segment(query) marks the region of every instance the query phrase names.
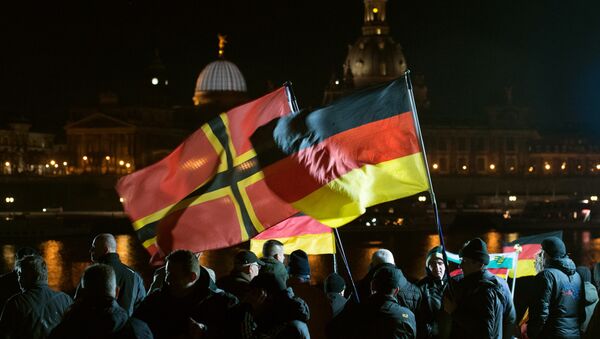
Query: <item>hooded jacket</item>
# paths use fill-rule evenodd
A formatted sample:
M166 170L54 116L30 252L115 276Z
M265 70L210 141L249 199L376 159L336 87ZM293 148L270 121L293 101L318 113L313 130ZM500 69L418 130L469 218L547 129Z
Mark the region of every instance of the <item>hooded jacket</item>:
M550 259L544 270L536 275L534 293L529 309L530 316L527 328L527 333L530 338L580 338L580 327L584 319L584 312L585 298L582 280L576 270L576 266L569 257Z

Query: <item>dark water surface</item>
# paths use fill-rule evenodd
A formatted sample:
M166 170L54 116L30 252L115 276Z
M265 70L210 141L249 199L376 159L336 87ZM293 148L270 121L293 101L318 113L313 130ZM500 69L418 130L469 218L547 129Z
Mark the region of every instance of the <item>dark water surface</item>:
M407 231L403 230L382 232L369 230L364 232L346 231L342 228L340 233L349 264L354 277L359 279L367 272L370 259L373 252L380 248L388 248L393 252L397 263L409 278L416 280L424 275L424 261L427 251L438 244L438 235L432 231ZM1 237L0 242L1 253L0 268L1 273L11 270L14 264L14 251L22 246L30 246L38 249L47 262L49 273L49 286L68 292L73 292L86 266L90 264L88 250L91 242L98 230L93 233L81 235L67 235L53 236L52 232L39 236ZM502 243L514 240L521 236L551 231L555 229L524 230L519 232L490 229L471 229L446 230L446 245L449 250L457 252L464 242L474 237L480 237L488 243L490 252L501 252ZM600 260L600 234L599 230L583 229L565 229L563 237L569 253L578 265L590 265ZM142 274L148 286L151 281L153 267L148 264L149 256L133 234L128 233L128 228L123 228L120 234L116 234L118 252L122 261ZM219 277L227 274L231 268L231 258L239 248L248 248L247 243L238 247L206 252L201 259L202 264L214 269ZM313 283L320 283L333 269L332 255L310 256L310 261L313 278ZM342 261L338 255L337 264L339 272L345 271Z

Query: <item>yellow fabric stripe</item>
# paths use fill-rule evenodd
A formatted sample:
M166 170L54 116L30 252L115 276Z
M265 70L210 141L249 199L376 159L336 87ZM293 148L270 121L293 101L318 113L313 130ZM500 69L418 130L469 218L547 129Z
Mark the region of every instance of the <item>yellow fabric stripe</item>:
M143 242L143 246L146 248L147 248L156 243L157 242L157 238L156 236L154 237L149 239Z
M366 165L356 169L332 181L305 197L293 203L294 207L322 223L331 227L338 227L344 225L363 214L367 207L381 203L409 196L428 190L429 186L426 171L421 152L412 155L372 165Z
M232 201L234 201L231 187L228 186L214 191L205 193L199 196L186 199L162 209L148 216L138 220L133 223L134 230L138 230L150 223L160 220L166 216L185 208L200 204L201 203L219 198L229 195ZM239 206L237 206L238 210Z
M518 260L516 273L517 271L517 278L523 277L526 276L533 276L537 275L537 271L535 269L535 260L533 259L520 259L522 260ZM514 271L510 269L509 276L509 277L513 278L514 276Z
M215 152L219 155L219 164L217 168L217 174L225 171L228 169L226 153L223 146L218 139L214 134L212 130L208 124L204 124L201 128L205 134L208 140L213 147Z
M316 255L319 254L331 254L335 253L335 239L332 232L319 234L306 234L294 237L276 238L284 244L284 248L285 254L289 254L295 250L300 249L304 251L308 254ZM250 250L256 254L261 255L263 245L267 240L262 239L258 240L252 239L250 242Z
M263 179L264 175L262 171L256 173L249 177L240 181L237 183L238 187L240 193L244 204L254 227L259 233L264 231L264 227L258 218L253 208L252 203L246 191L246 187L255 183Z

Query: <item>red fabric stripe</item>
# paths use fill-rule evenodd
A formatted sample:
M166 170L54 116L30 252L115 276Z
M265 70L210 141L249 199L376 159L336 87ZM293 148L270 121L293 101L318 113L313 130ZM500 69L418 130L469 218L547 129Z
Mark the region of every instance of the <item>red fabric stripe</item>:
M270 187L275 187L283 189L277 192L283 199L290 202L297 201L326 184L353 170L369 164L376 164L386 161L418 153L420 149L414 126L412 112L407 112L382 120L373 122L338 134L318 144L302 150L267 167L264 171Z
M259 240L266 239L293 237L308 234L316 234L331 233L332 229L322 224L308 216L299 216L295 217L292 217L283 221L263 232L253 238Z
M249 139L258 127L264 125L274 119L291 113L284 87L279 89L261 98L261 100L254 101L238 107L234 108L227 112L232 142L237 154L240 155L252 149L252 145Z
M519 255L519 260L526 259L534 259L536 254L541 250L541 244L526 244L521 246L522 250L522 251ZM514 252L515 250L513 246L507 246L503 247L503 252Z
M194 189L213 176L219 163L219 158L201 128L195 132L164 159L150 166L120 179L116 187L119 194L124 200L124 211L135 221L179 201L190 193Z
M220 198L202 203L170 214L161 220L157 226L157 241L161 252L167 254L176 249L185 249L195 252L227 247L241 242L241 229L235 208L229 196Z
M298 213L291 205L280 198L269 188L264 180L260 180L244 188L245 189L253 209L253 210L258 219L265 229L273 226L289 217Z

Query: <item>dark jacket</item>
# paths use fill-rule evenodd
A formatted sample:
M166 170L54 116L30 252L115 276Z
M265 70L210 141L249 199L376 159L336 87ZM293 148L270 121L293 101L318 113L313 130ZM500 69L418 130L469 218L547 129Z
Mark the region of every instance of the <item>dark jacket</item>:
M581 279L572 260L566 257L559 259L550 259L544 270L536 275L532 301L529 307L529 320L527 328L527 333L530 338L580 338L580 327L585 318L585 298L583 284Z
M18 282L17 272L14 270L0 276L0 310L1 310L6 301L12 296L16 294L21 293L22 291Z
M37 285L25 291L10 298L6 303L0 319L0 338L46 338L50 332L61 320L63 315L72 302L72 298L62 292L56 292L51 289L45 284L37 284Z
M288 273L285 265L276 259L271 257L265 257L260 259L265 263L260 270L263 273L272 273L284 282L288 280Z
M327 330L329 338L351 339L366 338L416 338L417 326L414 314L407 308L400 305L397 299L392 296L375 294L364 300L361 300L361 304L350 304L343 310L341 314L332 321Z
M231 338L237 337L244 338L280 338L284 339L299 338L310 338L309 330L306 324L310 317L310 312L306 302L295 295L290 287L281 291L269 292L267 297L258 309L253 309L251 305L247 303L238 304L234 311L234 322L239 330L235 335L230 335Z
M114 298L108 297L103 297L97 300L84 300L83 298L77 299L65 315L63 320L52 332L49 338L54 339L88 338L91 339L152 339L153 337L146 323L138 319L133 318L129 318L127 312L118 304Z
M421 291L417 286L407 280L399 268L401 276L400 291L397 296L400 305L406 307L412 311L414 315L418 314L421 302ZM383 264L373 268L371 268L365 277L358 282L357 287L358 292L361 302L367 299L371 294L371 281L376 271L380 268L388 266L396 268L396 266L392 264Z
M599 299L598 296L598 292L595 286L589 281L584 281L585 295L585 319L581 326L581 331L586 332L588 326L597 304Z
M448 285L447 277L444 277L443 281L433 278L428 270L428 275L417 283L421 291L422 299L417 334L419 338L445 338L449 335L451 320L449 314L444 311L442 306L443 294Z
M116 299L119 304L131 315L135 309L145 297L146 293L143 281L139 274L121 262L118 253L107 253L98 260L98 263L106 264L112 267L115 272L118 290L118 294ZM81 285L81 281L75 293L75 299L77 299Z
M329 301L331 307L332 313L332 317L334 318L340 314L343 310L347 302L347 299L339 293L330 292L326 294L326 295Z
M511 338L516 319L515 309L506 282L484 269L482 272L469 274L448 289L452 291L457 307L452 316L452 323L451 338Z
M194 284L192 293L184 298L176 298L170 293L168 284L154 291L145 298L135 312L134 316L146 322L157 339L168 338L174 338L187 333L190 318L207 326L207 338L225 337L231 321L228 319L230 309L237 304L237 298L229 293L213 291L210 287L210 278L206 269L201 269L200 277Z
M244 299L251 289L250 285L250 281L239 272L232 272L231 274L218 280L216 284L218 288L219 288L236 296L240 300Z

